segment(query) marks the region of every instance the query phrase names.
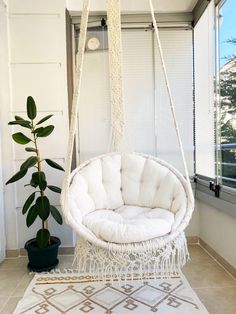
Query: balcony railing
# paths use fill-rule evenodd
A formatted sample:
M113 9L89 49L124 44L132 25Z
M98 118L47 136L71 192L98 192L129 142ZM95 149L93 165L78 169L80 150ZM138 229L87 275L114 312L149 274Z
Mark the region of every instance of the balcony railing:
M222 173L221 177L222 181L223 184L228 186L235 187L236 189L236 143L231 143L229 144L223 144L219 145L219 148L221 152L222 160L221 165Z

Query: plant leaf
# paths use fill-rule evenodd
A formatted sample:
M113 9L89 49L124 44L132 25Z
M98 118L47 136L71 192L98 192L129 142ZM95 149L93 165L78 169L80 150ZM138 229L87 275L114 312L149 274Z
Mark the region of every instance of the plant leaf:
M41 119L36 125L38 125L46 121L52 117L54 115L51 114L49 115L48 115Z
M6 182L6 185L10 183L12 183L19 180L25 176L27 172L27 169L23 169L19 171L12 177Z
M33 131L32 132L33 134L37 134L38 132L43 131L44 128L42 127L38 127L40 128L37 128Z
M36 156L32 156L30 157L22 164L20 168L21 170L30 168L31 167L32 167L37 163L38 159Z
M32 140L23 134L24 133L19 132L12 135L13 140L16 142L16 143L24 145L30 142Z
M46 163L50 166L59 170L64 171L64 170L60 165L53 161L49 159L45 159Z
M40 137L45 137L49 135L53 132L54 128L54 126L53 125L49 125L49 126L41 128L39 128L39 130L37 132L37 136Z
M60 188L56 186L48 185L47 187L52 191L56 193L60 193L59 194L61 193L61 188Z
M40 190L44 190L43 191L46 189L47 185L47 181L45 179L45 174L43 172L39 172L39 186Z
M29 209L26 219L26 223L27 227L29 227L33 224L36 219L38 215L38 213L36 205L34 205Z
M19 116L15 115L15 120L25 120L25 119Z
M26 201L22 209L22 214L24 215L28 210L30 206L33 202L35 198L35 192L31 194Z
M7 124L10 125L19 125L23 127L25 127L29 129L31 129L31 126L29 121L23 120L18 120L14 121L11 121Z
M33 174L32 172L31 182L30 180L30 185L35 188L37 187L39 183L38 183L39 181L38 176L38 172L34 172Z
M25 151L30 152L35 152L36 154L36 149L35 148L27 147L26 146Z
M36 237L37 243L37 245L40 247L38 248L42 248L46 247L49 242L50 237L50 233L48 229L42 229L38 230Z
M56 207L51 205L50 208L51 213L53 217L56 221L58 224L62 225L63 222L62 217L60 213Z
M44 172L34 172L32 175L30 183L30 185L36 188L38 185L41 190L45 190L47 186L46 178Z
M39 216L42 220L46 220L48 217L50 213L50 204L48 198L45 196L41 196L37 198L35 206L37 207L38 214Z
M28 116L31 120L35 119L36 115L37 115L37 111L35 102L32 96L28 96L27 101L27 114Z

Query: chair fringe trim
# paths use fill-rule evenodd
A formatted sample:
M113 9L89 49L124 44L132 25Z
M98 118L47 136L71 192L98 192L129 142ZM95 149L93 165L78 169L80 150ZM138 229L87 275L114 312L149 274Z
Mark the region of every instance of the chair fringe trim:
M155 247L151 241L147 241L142 244L146 246L145 252L131 252L128 245L126 251L120 252L114 251L111 246L109 250L93 245L83 239L79 239L76 246L73 266L75 263L79 273L88 273L98 277L105 281L115 279L120 281L133 279L137 274L144 280L148 274L152 273L156 274L154 278L167 278L179 273L181 269L185 264L189 258L186 238L184 232L169 242L166 242L164 246L158 249Z

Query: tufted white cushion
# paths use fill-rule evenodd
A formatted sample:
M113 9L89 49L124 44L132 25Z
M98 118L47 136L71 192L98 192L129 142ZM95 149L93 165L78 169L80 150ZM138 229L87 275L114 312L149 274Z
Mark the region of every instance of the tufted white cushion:
M88 214L83 217L83 224L89 228L97 237L108 242L119 243L131 243L145 241L167 234L171 231L171 227L174 221L174 214L166 210L158 208L152 209L146 207L128 206L123 206L114 211L110 210L96 210Z
M96 235L107 241L120 241L118 243L127 243L141 241L166 234L176 229L185 215L187 203L186 194L183 185L175 173L156 159L152 159L138 154L123 154L115 153L97 158L89 162L80 169L74 176L69 189L69 204L70 210L74 218L78 222L82 222ZM144 218L140 218L139 213ZM162 213L166 213L161 217Z

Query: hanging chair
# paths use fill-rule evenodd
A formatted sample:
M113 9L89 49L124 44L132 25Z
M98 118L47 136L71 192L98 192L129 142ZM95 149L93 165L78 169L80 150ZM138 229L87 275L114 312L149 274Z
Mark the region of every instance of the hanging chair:
M168 80L152 2L149 0L151 12L162 64L165 80L170 101L170 105L185 171L185 177L171 165L166 162L155 157L143 154L120 152L120 146L124 136L124 113L122 99L122 58L120 20L120 5L119 0L107 0L110 78L112 113L112 136L111 145L115 152L96 157L83 163L70 174L78 107L78 99L80 90L89 8L89 0L84 0L76 62L76 78L72 109L67 163L61 198L62 209L66 221L78 235L78 239L75 254L79 271L86 271L95 272L104 278L113 278L115 273L116 278L131 277L137 272L143 277L148 271L160 275L168 275L178 271L185 263L188 257L188 253L184 231L190 220L194 206L194 201L182 144L176 119L174 105Z

